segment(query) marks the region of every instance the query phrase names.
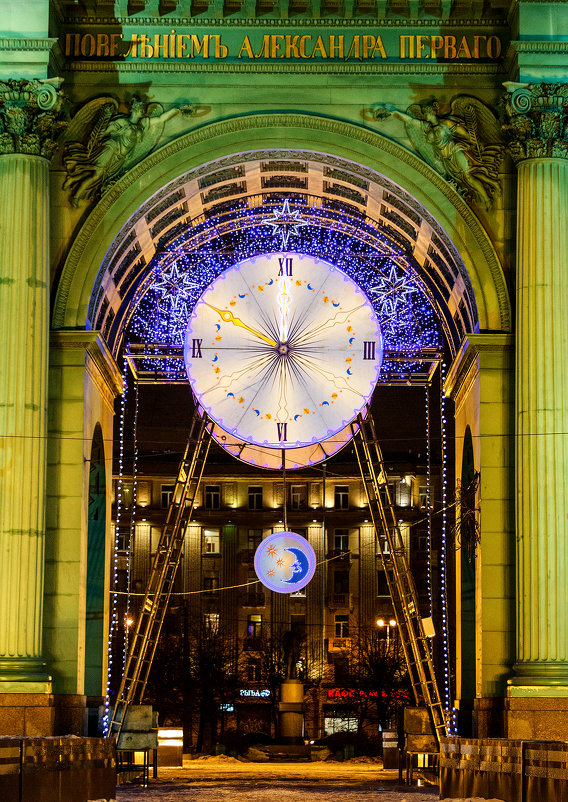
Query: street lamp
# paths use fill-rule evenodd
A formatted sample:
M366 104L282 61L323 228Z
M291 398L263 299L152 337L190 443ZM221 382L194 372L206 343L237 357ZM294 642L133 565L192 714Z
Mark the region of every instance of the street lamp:
M396 628L397 624L396 619L390 619L387 623L383 618L378 619L376 623L378 627L382 629L382 628L386 627L386 648L387 654L389 650L391 637L390 634L391 629Z

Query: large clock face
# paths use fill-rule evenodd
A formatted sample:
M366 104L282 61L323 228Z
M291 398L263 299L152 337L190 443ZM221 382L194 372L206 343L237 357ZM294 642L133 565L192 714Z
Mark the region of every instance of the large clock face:
M353 281L341 271L325 261L300 253L265 254L239 263L217 278L195 305L187 330L184 354L187 373L198 403L221 428L246 442L272 448L298 448L326 440L342 430L367 405L378 378L382 359L382 341L378 320L368 299Z

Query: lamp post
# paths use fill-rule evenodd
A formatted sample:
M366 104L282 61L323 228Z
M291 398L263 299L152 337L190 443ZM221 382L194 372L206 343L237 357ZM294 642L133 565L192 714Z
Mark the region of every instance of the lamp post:
M386 653L388 654L390 649L390 645L391 637L390 635L391 629L395 629L397 626L396 620L392 619L386 621L383 619L378 619L376 623L379 628L381 629L386 627Z

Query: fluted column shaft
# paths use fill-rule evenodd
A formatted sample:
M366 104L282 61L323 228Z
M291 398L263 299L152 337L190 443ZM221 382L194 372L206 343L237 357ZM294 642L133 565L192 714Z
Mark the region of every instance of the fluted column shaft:
M568 160L560 158L528 158L518 164L517 283L516 488L517 566L517 656L515 685L568 685L568 619L567 610L568 562L567 472L568 466Z
M45 682L46 678L41 657L45 514L49 284L48 229L49 189L48 162L44 157L13 153L0 156L0 186L3 192L0 208L0 572L0 685L5 690L24 690L17 683Z

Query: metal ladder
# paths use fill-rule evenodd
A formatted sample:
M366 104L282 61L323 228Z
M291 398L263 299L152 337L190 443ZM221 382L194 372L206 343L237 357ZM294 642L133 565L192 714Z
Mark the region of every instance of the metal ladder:
M434 671L428 642L419 610L417 594L405 549L388 488L388 480L381 451L377 439L373 420L370 414L364 420L361 415L351 426L355 450L367 496L371 518L374 525L383 566L388 584L401 643L417 705L424 705L428 709L437 743L447 735L447 725Z
M109 725L109 735L119 737L130 704L141 703L143 697L181 556L187 526L193 514L194 504L204 468L211 440L210 434L214 424L205 416L201 417L196 409L191 423L189 436L184 455L180 465L165 523L162 530L146 591L129 648L124 672Z

